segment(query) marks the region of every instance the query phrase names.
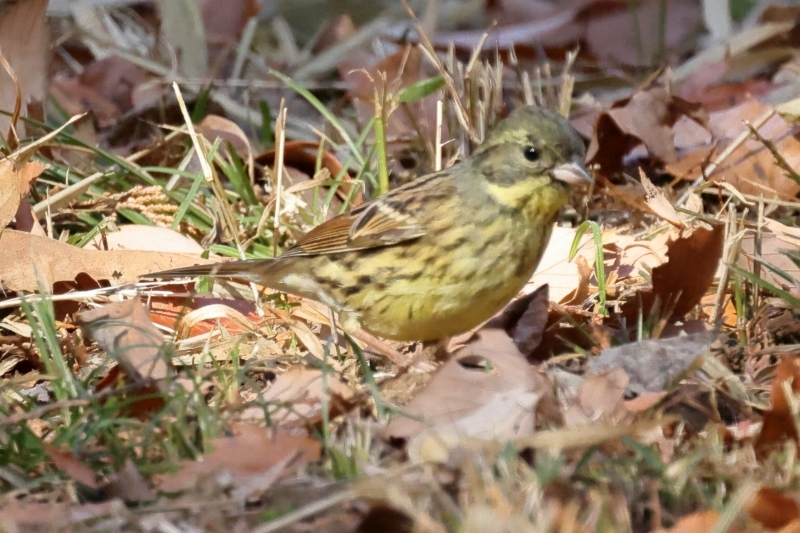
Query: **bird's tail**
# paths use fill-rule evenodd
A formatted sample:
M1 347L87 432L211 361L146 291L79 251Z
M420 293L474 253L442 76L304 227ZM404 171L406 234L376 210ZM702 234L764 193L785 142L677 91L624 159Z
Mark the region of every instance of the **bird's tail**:
M233 278L247 281L258 282L264 280L264 274L270 270L270 266L274 263L274 260L264 259L256 260L244 260L186 267L152 273L141 276L142 278L153 279L151 278L170 279L188 277L205 276Z

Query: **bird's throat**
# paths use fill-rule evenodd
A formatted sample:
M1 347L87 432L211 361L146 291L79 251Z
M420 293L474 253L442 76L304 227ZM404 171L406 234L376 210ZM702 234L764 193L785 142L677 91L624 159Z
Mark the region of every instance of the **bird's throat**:
M526 180L521 180L509 185L503 185L491 182L486 184L487 192L499 203L508 208L519 211L530 211L530 214L548 219L556 214L565 204L568 198L567 191L563 187L544 184L540 177Z

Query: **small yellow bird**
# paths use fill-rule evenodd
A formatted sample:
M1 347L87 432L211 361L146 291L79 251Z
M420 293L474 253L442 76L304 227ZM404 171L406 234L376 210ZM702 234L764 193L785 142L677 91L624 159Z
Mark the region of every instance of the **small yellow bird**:
M445 170L426 175L315 227L280 257L190 267L149 274L146 278L172 278L203 275L241 279L324 303L336 311L344 331L354 331L359 327L377 336L397 340L435 340L464 332L493 316L519 292L535 270L546 246L558 212L567 202L569 185L593 182L584 165L585 147L579 135L561 115L539 107L528 106L519 108L499 123L473 155Z

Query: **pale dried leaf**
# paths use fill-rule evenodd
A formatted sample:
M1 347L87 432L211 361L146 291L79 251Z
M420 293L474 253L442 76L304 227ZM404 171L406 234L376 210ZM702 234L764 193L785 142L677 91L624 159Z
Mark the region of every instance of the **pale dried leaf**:
M751 136L740 146L711 174L710 179L717 181L726 181L743 193L759 196L774 197L790 200L800 191L800 185L790 179L776 161L774 156L764 144ZM743 121L753 122L770 111L770 107L752 100L732 108L711 114L709 120L709 126L716 140L729 142L747 129ZM759 134L768 141L772 142L777 151L795 172L800 171L800 140L797 135L797 129L791 125L780 115L775 114L758 129ZM725 149L722 144L719 149Z
M455 356L437 371L426 388L403 409L411 418L399 415L393 418L382 432L383 438L404 440L408 442L409 453L419 460L440 457L448 448L462 444L471 439L503 440L532 433L534 425L534 408L540 398L550 390L548 380L534 370L526 361L503 330L485 329L478 332L479 339L456 352Z
M293 435L280 431L273 431L250 425L239 424L232 429L233 436L214 439L211 443L212 451L202 456L200 461L182 461L180 470L173 474L157 476L155 481L159 490L165 492L175 492L194 488L202 490L204 484L211 483L233 488L236 499L243 502L250 494L266 490L289 468L299 469L309 462L317 460L320 454L319 443L303 434Z
M146 307L137 299L113 303L97 309L81 312L76 319L86 335L96 341L110 356L114 358L131 379L138 380L145 378L161 380L167 377L168 371L166 360L162 352L163 336L150 320Z
M525 293L533 292L537 287L546 284L549 288L549 298L554 301L560 301L572 293L580 284L581 275L577 261L569 261L569 253L576 234L575 229L555 226L550 240L535 272L524 288ZM580 241L576 258L581 256L589 266L593 265L595 256L592 235L584 234Z
M102 503L87 503L77 504L57 502L33 503L13 498L8 498L0 506L0 530L12 532L45 531L68 531L85 530L103 519L125 515L127 510L123 502L116 500L107 501Z
M118 231L108 232L104 236L96 235L84 249L101 250L136 250L158 252L201 254L204 250L202 246L194 240L172 229L155 226L150 226L135 224L120 225Z
M15 218L22 198L27 195L31 182L39 176L46 168L43 164L36 162L30 162L23 164L18 170L12 159L3 159L0 163L0 230L6 227L11 220Z
M280 375L263 395L264 401L275 402L284 406L278 409L271 415L271 419L274 423L287 424L308 420L321 415L323 393L329 397L328 405L332 407L346 403L355 395L352 389L340 379L338 375L329 371L325 380L321 370L297 365L291 368L285 373Z
M103 251L82 249L44 237L6 229L0 236L0 248L4 252L0 260L0 287L12 290L34 291L38 289L40 281L46 290L58 281L71 281L84 272L96 280L106 280L115 285L138 281L139 276L151 272L214 262L209 260L200 258L196 255L142 251Z
M623 368L612 368L604 372L586 375L580 385L577 392L579 403L589 420L596 420L617 415L624 409L624 394L630 380Z
M21 116L27 116L28 104L34 101L44 102L47 77L46 61L48 49L48 28L45 22L45 12L49 0L26 0L21 2L9 3L0 15L0 49L13 70L18 81L22 99L21 104ZM10 112L14 110L17 94L17 86L5 70L0 68L0 110ZM0 134L5 138L11 123L11 117L5 114L0 114ZM18 136L22 138L25 134L25 124L20 120L16 126Z

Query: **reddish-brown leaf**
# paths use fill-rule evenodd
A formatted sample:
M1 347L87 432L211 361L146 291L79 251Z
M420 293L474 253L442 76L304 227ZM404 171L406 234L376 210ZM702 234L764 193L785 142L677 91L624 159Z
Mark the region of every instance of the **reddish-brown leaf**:
M787 354L782 356L772 383L771 394L771 409L764 414L762 430L757 439L755 445L757 452L763 457L787 439L798 440L797 432L792 414L790 403L784 391L784 384L790 381L793 394L800 394L800 361L795 355Z
M751 517L769 529L775 529L783 527L793 521L800 519L800 509L796 498L784 496L780 491L774 488L766 487L760 489L749 505L748 510Z
M672 128L680 117L685 116L701 124L705 123L707 117L701 106L686 101L672 94L669 85L669 80L656 82L629 97L614 102L609 110L599 116L596 125L596 130L588 148L587 159L590 163L597 164L605 175L621 170L624 157L636 146L643 144L651 155L666 163L674 162L677 158Z
M93 489L98 489L101 485L97 482L95 472L76 457L70 451L62 450L48 443L43 443L43 448L45 452L53 461L56 467L73 479Z
M670 310L673 318L681 318L698 304L713 282L719 260L722 254L724 239L724 226L718 225L711 229L699 228L688 228L681 231L680 237L668 244L667 262L653 269L652 274L653 289L640 293L640 297L627 302L622 307L622 313L629 320L636 320L640 307L644 317L649 316L656 301L659 301L659 313Z
M189 489L222 475L232 486L245 492L244 498L250 490L265 490L287 470L300 468L309 462L318 460L320 456L320 443L304 435L292 435L279 431L272 431L251 425L239 424L232 429L233 436L214 439L211 443L212 451L205 453L199 461L182 461L180 470L173 474L157 476L155 480L160 491L173 492Z

